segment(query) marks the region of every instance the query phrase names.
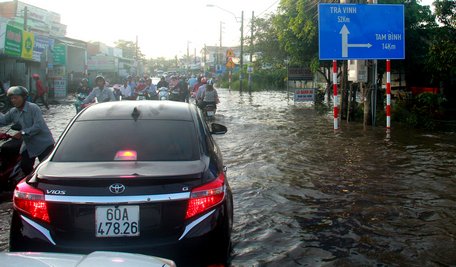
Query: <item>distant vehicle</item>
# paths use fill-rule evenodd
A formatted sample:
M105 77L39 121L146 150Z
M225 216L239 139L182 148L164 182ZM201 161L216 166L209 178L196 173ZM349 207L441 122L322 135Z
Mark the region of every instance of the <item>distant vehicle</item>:
M208 125L196 105L170 101L116 101L92 105L78 113L65 130L48 159L39 165L33 175L21 181L14 192L12 220L10 234L10 251L30 251L88 253L95 251L116 251L140 253L172 259L178 266L218 264L227 264L231 249L231 233L233 218L233 199L221 153L213 138L212 134L223 134L228 130L225 126L215 123Z
M160 267L176 267L175 263L171 260L155 257L138 254L113 252L93 252L88 255L78 254L60 253L38 252L0 252L0 261L3 267L17 266L38 267L46 266L61 267L95 266L106 267L130 266L133 267L141 266Z

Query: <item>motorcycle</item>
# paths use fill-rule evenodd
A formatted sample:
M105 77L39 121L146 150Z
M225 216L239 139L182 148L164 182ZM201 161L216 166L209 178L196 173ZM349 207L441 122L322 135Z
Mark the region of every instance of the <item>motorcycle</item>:
M4 93L0 94L0 112L4 113L8 112L11 108L12 106L10 101L6 94L7 93Z
M147 100L148 98L148 94L145 92L142 91L138 92L138 93L136 97L136 100Z
M8 134L9 129L7 132L0 134L0 191L9 191L15 188L16 183L20 181L23 177L22 171L20 167L21 157L20 152L20 148L22 144L22 139L13 139L12 135ZM10 129L18 131L22 128L17 124L11 127Z
M79 93L76 96L76 100L74 104L76 109L76 112L79 113L85 106L82 104L84 99L88 96L87 94Z
M213 121L215 118L216 108L216 104L214 103L209 103L205 105L203 109L203 114L206 120L209 121Z
M158 89L158 92L159 100L169 100L170 92L169 94L169 89L166 87L162 87Z
M174 88L176 89L172 89L171 92L170 97L169 95L169 100L174 101L181 101L180 93L178 88Z

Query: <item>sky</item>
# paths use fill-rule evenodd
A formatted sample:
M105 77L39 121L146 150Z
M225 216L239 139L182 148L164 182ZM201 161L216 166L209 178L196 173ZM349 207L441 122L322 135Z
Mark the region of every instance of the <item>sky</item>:
M114 47L114 41L121 39L135 41L137 36L140 49L147 58L165 57L169 58L180 57L188 53L193 56L196 48L197 56L204 45L220 45L220 32L222 32L222 45L227 47L240 45L240 19L242 11L244 11L244 36L250 35L249 26L253 11L256 16L263 17L272 12L276 12L280 0L232 0L228 1L218 0L22 0L23 2L61 14L61 23L67 25L67 37L88 41L100 41ZM434 0L421 0L422 4L430 5ZM208 3L215 7L207 7Z
M239 45L240 41L240 21L241 14L244 10L244 17L245 35L249 33L248 24L252 16L252 10L257 15L263 16L268 13L276 11L280 0L233 0L227 1L215 0L89 0L21 0L26 3L61 14L61 23L67 25L67 37L88 41L99 41L113 46L115 41L121 39L135 41L137 36L140 49L147 58L165 57L172 58L176 55L180 57L187 54L187 46L189 51L189 55L193 56L196 48L197 55L200 55L200 50L206 45L220 45L220 26L222 21L222 45L227 47ZM207 7L208 3L217 7Z

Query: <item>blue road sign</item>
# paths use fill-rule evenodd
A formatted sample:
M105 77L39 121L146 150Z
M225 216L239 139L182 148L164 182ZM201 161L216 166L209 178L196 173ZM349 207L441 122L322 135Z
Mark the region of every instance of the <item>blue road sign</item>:
M404 10L404 5L362 4L319 4L319 56L320 60L325 60L370 59L405 59Z

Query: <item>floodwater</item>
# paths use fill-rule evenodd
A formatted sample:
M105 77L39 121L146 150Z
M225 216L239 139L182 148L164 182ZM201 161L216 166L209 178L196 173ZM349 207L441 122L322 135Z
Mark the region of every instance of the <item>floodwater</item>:
M456 266L456 133L430 133L393 127L388 137L383 127L368 127L364 129L361 124L342 122L340 130L334 132L331 115L319 113L311 107L288 101L286 92L265 92L241 95L237 92L219 89L219 94L222 102L217 110L216 121L228 126L228 133L222 136L215 136L224 156L224 162L228 169L228 177L234 195L233 266ZM57 105L45 112L45 118L57 139L74 114L74 108L70 105ZM7 250L11 202L0 203L0 250Z

